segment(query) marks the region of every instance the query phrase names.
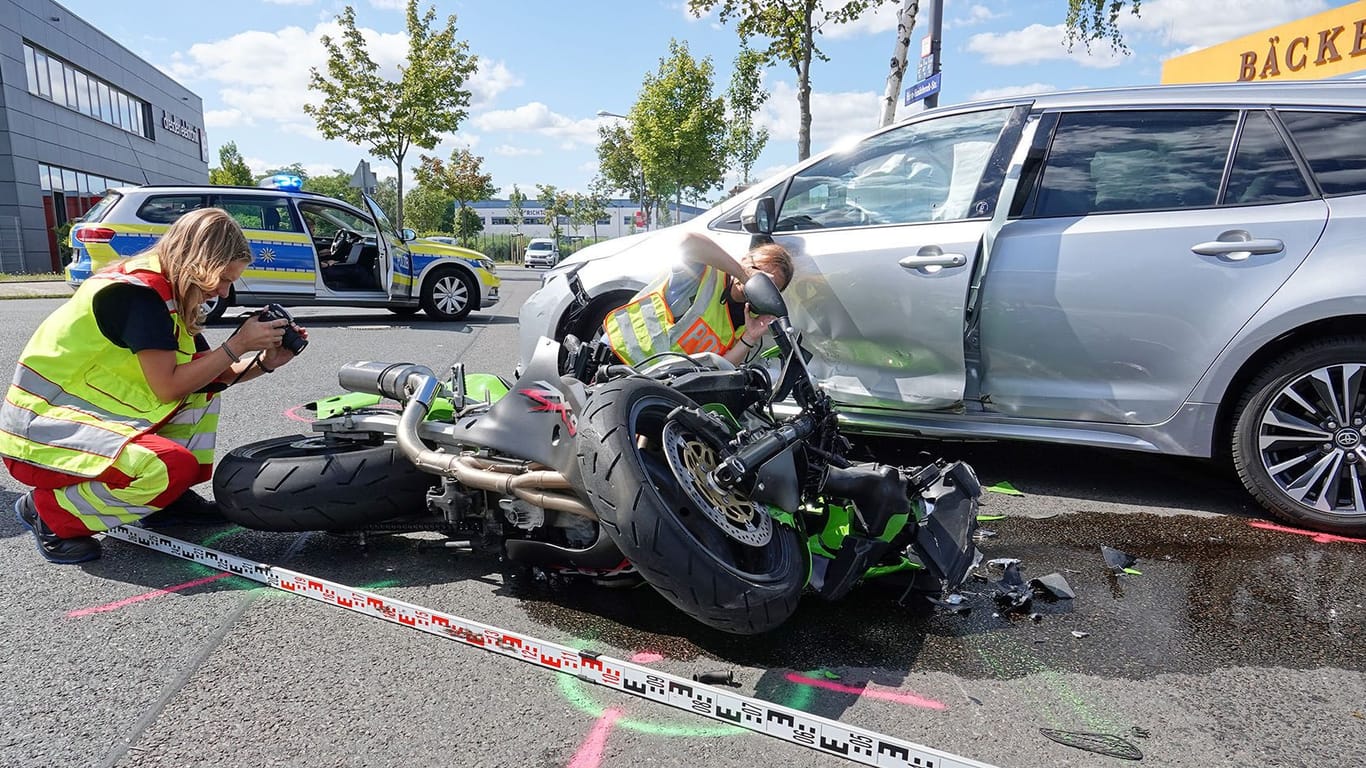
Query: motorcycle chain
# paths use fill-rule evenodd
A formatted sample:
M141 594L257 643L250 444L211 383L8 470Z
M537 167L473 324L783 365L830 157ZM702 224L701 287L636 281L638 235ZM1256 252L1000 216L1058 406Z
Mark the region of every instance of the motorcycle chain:
M276 589L431 634L549 670L573 675L589 682L864 765L903 768L995 768L981 762L677 676L587 650L576 649L269 564L255 562L146 529L120 526L106 531L107 536L240 576Z

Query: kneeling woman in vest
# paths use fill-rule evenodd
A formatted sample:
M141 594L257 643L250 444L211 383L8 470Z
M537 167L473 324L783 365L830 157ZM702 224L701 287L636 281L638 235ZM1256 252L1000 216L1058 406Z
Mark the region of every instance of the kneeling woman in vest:
M14 479L33 488L14 503L18 519L35 534L39 551L51 562L74 563L99 558L101 549L92 534L160 512L162 519L212 513L212 505L188 490L211 476L219 401L215 394L228 386L256 377L290 361L294 354L281 346L285 320L262 322L254 316L218 348L210 349L202 334L202 304L210 295L223 298L253 258L241 227L221 208L195 210L179 219L149 251L111 266L87 279L68 302L43 321L25 348L0 412L0 453Z
M781 291L787 287L794 273L790 253L774 242L754 247L738 262L707 236L695 231L682 236L680 263L641 290L625 305L609 313L604 322L604 338L617 355L629 365L639 365L668 352L687 354L715 352L737 366L757 350L773 317L752 315L745 300L743 285L757 270L769 275Z

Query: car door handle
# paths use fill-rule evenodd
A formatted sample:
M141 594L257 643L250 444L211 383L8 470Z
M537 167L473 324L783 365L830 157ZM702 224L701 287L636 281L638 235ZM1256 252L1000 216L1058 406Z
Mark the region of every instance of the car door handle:
M960 267L966 264L967 260L966 255L959 253L945 253L936 248L931 247L923 249L915 255L905 257L899 260L898 264L905 269L919 269L953 267Z
M1217 240L1197 244L1191 247L1192 252L1202 255L1215 256L1227 261L1244 261L1254 254L1270 254L1284 252L1283 240L1267 238L1252 238L1250 234L1242 230L1235 230L1222 233Z

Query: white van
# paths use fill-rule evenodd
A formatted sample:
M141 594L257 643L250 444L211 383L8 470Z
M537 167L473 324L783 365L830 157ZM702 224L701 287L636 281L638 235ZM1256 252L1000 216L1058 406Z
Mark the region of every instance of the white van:
M534 238L529 241L527 247L523 263L527 267L541 267L550 268L559 264L560 254L557 242L552 238Z

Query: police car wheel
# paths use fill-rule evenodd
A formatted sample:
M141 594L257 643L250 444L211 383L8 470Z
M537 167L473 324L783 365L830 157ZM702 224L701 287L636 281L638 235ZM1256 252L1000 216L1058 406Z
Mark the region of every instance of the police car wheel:
M424 312L436 320L453 321L462 319L468 315L477 301L478 289L472 277L458 270L448 269L431 274L422 287L421 304Z
M232 295L231 292L228 298L211 297L204 302L206 313L205 324L214 323L222 317L231 304Z

